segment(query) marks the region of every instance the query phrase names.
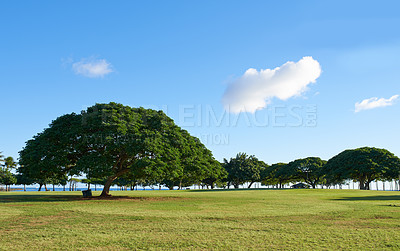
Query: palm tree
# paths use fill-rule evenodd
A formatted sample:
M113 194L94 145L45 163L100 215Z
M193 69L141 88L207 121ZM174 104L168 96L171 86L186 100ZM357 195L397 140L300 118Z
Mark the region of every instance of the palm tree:
M8 157L3 160L4 162L4 166L8 169L16 168L17 164L12 157Z

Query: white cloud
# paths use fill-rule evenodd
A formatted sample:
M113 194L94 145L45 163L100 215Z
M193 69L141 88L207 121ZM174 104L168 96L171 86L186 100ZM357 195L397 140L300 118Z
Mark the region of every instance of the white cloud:
M73 71L78 75L82 75L83 76L93 78L102 77L114 71L113 70L111 64L109 63L104 59L101 59L90 58L86 59L82 59L81 61L73 63L72 66Z
M375 108L389 106L393 105L396 100L399 96L400 95L394 95L388 99L382 98L373 97L368 99L365 99L360 102L355 103L355 112L359 112L363 110L373 109Z
M246 71L244 75L232 82L227 88L222 98L222 102L226 110L233 113L248 112L253 113L257 110L265 108L271 101L271 99L275 97L282 100L286 100L292 97L301 95L305 91L310 83L314 83L321 73L321 68L319 62L310 57L304 57L297 62L288 62L279 67L257 71L256 69L251 68Z

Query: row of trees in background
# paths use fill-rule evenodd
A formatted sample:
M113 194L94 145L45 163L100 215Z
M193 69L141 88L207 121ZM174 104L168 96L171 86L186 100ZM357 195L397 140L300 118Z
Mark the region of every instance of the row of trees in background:
M265 168L262 175L262 182L266 185L275 185L281 187L285 184L299 182L304 182L315 189L318 185L328 187L338 185L342 185L349 181L358 182L360 190L369 190L372 181L389 181L396 180L400 181L400 159L386 149L382 149L370 147L364 147L356 149L346 150L327 161L321 159L317 157L311 157L297 160L287 163L278 163Z
M137 186L156 188L165 185L172 189L176 187L198 185L199 187L212 189L216 187L225 188L245 186L249 188L256 182L260 182L264 185L281 188L290 183L304 182L313 188L341 185L348 181L359 182L359 188L369 190L371 181L391 181L400 179L400 162L398 158L388 151L383 149L365 147L352 150L346 150L327 161L321 159L317 157L310 157L302 159L298 159L288 163L278 163L271 165L259 160L255 156L244 153L239 153L235 157L220 163L221 168L217 169L205 178L182 179L178 181L168 180L157 180L156 175L142 172L135 170L114 180L112 184L125 189L129 188L133 190ZM40 189L48 184L57 185L66 186L69 182L69 190L75 190L78 182L87 184L89 189L91 185L106 185L107 178L79 179L65 176L61 179L49 178L47 180L30 178L22 174L13 175L9 170L17 165L10 156L4 160L0 182L5 185L18 184L28 185L36 183L40 185Z
M166 186L171 189L196 185L209 188L219 187L226 188L244 186L251 187L254 182L261 182L265 185L281 187L289 183L304 182L315 188L319 185L327 187L352 180L360 183L360 189L369 189L371 181L399 179L400 170L400 160L387 150L367 147L344 151L328 161L313 157L295 160L289 163L278 163L269 165L252 155L240 153L235 157L220 163L214 159L211 152L198 139L179 127L161 111L141 108L133 108L114 103L96 104L80 114L73 113L62 116L53 121L50 126L27 142L25 148L20 152L19 165L17 169L18 174L14 176L18 181L11 180L11 184L39 184L40 188L49 184L65 186L70 180L70 188L74 182L72 178L78 176L87 176L83 183L104 185L102 196L108 196L110 187L114 184L125 187L145 186L156 187ZM12 167L3 167L2 172L6 173ZM6 178L1 178L0 184L6 184Z
M69 184L69 190L72 191L76 190L76 186L78 182L86 182L83 180L71 177L69 179L66 175L60 178L54 178L56 177L45 179L40 178L38 179L29 177L28 175L22 174L15 174L11 171L18 168L18 163L11 156L4 158L0 151L0 184L5 186L4 191L11 191L10 185L24 185L24 192L26 189L26 185L40 184L39 191L43 188L41 187L44 186L46 191L48 191L47 184L53 185L53 191L55 190L55 186L59 185L63 186L65 192L65 186ZM99 181L99 184L103 182Z

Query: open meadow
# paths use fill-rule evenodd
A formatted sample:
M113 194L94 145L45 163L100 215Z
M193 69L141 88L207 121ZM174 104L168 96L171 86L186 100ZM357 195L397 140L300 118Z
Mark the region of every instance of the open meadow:
M115 197L108 199L83 199L80 192L30 192L0 193L0 250L60 249L90 250L131 249L227 249L231 250L252 249L400 249L400 192L345 190L288 190L225 190L203 191L199 190L181 191L141 191L111 192Z

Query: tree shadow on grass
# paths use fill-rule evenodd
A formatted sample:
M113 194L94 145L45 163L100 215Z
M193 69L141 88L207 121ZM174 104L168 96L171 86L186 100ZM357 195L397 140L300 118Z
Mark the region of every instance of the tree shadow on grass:
M333 200L346 201L379 201L396 200L400 200L400 195L389 195L385 196L372 196L354 197L344 197L336 199Z
M43 195L0 195L0 203L5 203L28 202L54 202L71 201L94 200L120 200L126 197L126 199L132 199L135 197L124 196L120 196L102 197L96 196L84 198L80 195L45 195L41 194Z
M145 200L156 201L168 200L183 199L179 197L144 197L122 196L109 196L105 197L95 196L85 198L80 195L46 195L40 194L42 195L0 195L0 203L7 203L30 202L52 202L75 201L125 201L130 200L141 201Z
M53 202L66 201L81 200L83 196L75 195L46 195L40 194L42 195L0 195L0 203L5 203L26 202Z

